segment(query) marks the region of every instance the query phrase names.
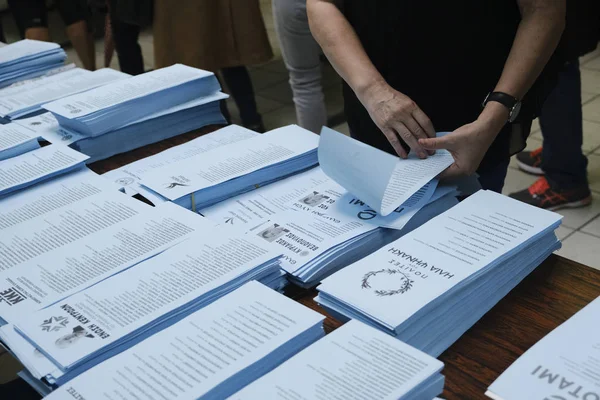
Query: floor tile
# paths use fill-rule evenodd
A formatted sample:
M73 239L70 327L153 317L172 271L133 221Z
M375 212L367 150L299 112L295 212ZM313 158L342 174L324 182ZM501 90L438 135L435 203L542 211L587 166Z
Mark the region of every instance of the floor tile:
M592 53L595 55L594 58L585 61L581 66L582 68L587 69L591 69L600 70L600 56L596 53Z
M517 170L509 168L505 182L503 193L507 195L514 192L524 189L528 187L533 183L534 183L537 177L533 176Z
M598 57L600 57L600 47L599 47L594 50L594 51L587 54L581 57L580 58L580 65L585 66L585 64Z
M555 232L559 240L564 240L569 236L575 232L575 230L563 226L559 226Z
M595 70L581 69L582 88L587 92L596 93L600 94L600 70Z
M279 109L263 115L263 121L267 130L271 130L277 128L291 124L295 124L297 123L295 110L294 106L287 105Z
M564 209L557 211L559 214L563 215L563 226L573 229L578 229L600 215L600 194L593 193L593 201L591 205L584 207L572 209Z
M588 157L588 169L587 167L588 175L588 179L591 189L596 192L600 193L600 154L589 154Z
M529 137L527 140L527 146L525 150L526 151L532 151L542 146L542 142L540 138L533 136L535 137ZM516 160L516 156L512 156L510 164L510 167L517 169L518 169L517 161Z
M286 69L285 73L278 72L274 72L263 68L257 68L249 71L255 91L259 91L268 87L274 86L274 85L279 83L288 81L289 77Z
M600 216L594 219L588 223L588 224L583 227L582 227L580 231L597 237L600 238Z
M588 103L583 106L583 116L584 120L596 122L600 123L600 97L599 97Z
M562 256L588 266L598 269L600 269L600 259L598 256L598 249L600 246L600 238L580 232L575 232L563 241L563 247L556 253Z
M599 95L594 93L588 92L583 92L582 90L582 104L586 104L587 103L593 99L599 96Z
M278 101L285 104L293 104L293 96L292 91L288 82L284 81L264 89L258 91L258 95L273 100Z
M343 123L332 128L334 130L338 132L342 133L347 136L350 136L350 133L349 128L347 123Z
M271 61L265 64L260 65L259 68L274 72L285 74L289 73L288 72L286 67L282 59L278 58Z
M538 132L540 132L541 128L539 122L539 118L536 118L536 119L532 121L531 134L532 135Z

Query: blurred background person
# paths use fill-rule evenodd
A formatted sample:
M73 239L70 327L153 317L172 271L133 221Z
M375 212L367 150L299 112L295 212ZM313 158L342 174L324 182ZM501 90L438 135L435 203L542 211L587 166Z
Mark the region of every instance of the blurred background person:
M551 210L580 207L591 204L592 198L587 177L587 159L582 150L583 138L583 119L581 101L581 77L578 58L594 50L600 39L600 0L567 0L567 8L566 27L557 51L566 61L561 69L557 85L545 102L539 117L539 121L544 142L542 147L533 151L520 153L516 156L519 168L525 172L542 176L528 188L511 194L511 197L535 206Z
M179 63L215 72L219 71L240 112L241 121L244 126L258 132L265 132L261 116L258 112L252 83L246 66L264 63L270 60L273 56L260 10L258 0L179 0L175 4L168 0L154 0L154 33L155 67L160 68ZM223 100L221 109L229 122L230 115Z
M92 71L95 70L95 49L93 36L88 24L90 16L90 10L86 0L56 0L55 4L66 26L66 33L84 68ZM15 18L16 23L22 37L28 39L43 41L51 41L48 25L48 16L46 2L45 0L8 0L9 7Z
M289 74L289 82L292 90L298 124L304 128L319 134L322 127L327 124L327 115L322 84L322 75L320 62L321 48L313 37L310 31L306 9L306 0L273 0L272 6L276 32L280 45L284 61Z

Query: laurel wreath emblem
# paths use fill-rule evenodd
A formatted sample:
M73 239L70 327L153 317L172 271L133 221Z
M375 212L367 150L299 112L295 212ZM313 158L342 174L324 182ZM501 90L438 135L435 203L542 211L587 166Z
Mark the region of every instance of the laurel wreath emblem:
M412 288L414 281L410 279L406 274L398 270L394 269L382 269L377 271L371 271L365 274L362 279L361 284L361 289L371 289L370 280L371 278L380 274L392 275L401 274L404 278L402 284L398 289L390 290L384 290L378 289L373 292L378 296L391 296L399 294L403 294Z

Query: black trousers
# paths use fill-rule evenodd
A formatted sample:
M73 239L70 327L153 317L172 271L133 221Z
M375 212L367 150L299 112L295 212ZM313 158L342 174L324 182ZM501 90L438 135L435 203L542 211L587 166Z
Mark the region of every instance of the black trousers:
M45 0L8 0L9 7L15 19L18 28L22 37L24 37L26 29L40 27L48 27L47 12ZM56 6L66 26L71 25L82 20L87 21L90 17L90 10L86 0L57 0Z
M133 75L138 75L144 72L144 65L142 52L138 41L141 27L135 25L126 23L118 19L115 12L116 8L116 0L109 0L110 8L109 12L113 37L121 71Z

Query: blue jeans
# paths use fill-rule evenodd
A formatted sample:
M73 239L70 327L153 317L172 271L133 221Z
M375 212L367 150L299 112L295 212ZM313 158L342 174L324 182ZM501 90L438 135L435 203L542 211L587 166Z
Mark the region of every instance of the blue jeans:
M544 103L540 117L540 124L544 141L541 167L552 188L569 189L581 186L588 186L587 175L587 160L582 151L583 134L581 96L581 79L578 59L564 65L560 73L558 83Z

